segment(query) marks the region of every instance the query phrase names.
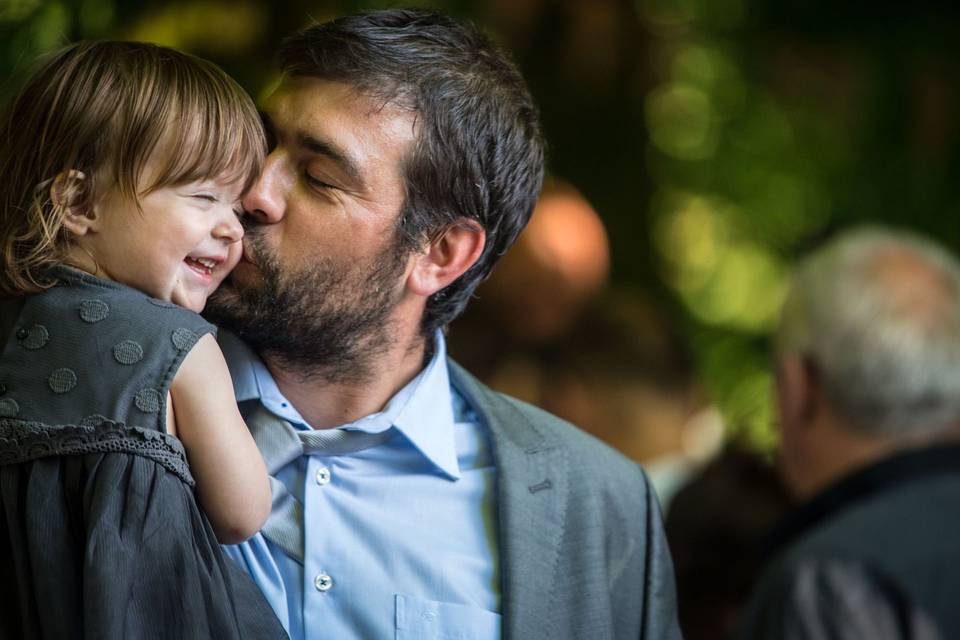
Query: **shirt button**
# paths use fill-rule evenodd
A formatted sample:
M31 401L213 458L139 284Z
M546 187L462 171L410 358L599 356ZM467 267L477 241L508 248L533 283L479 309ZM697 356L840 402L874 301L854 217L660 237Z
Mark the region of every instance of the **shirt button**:
M316 483L321 486L327 485L331 480L332 477L330 469L325 466L320 466L317 470L315 475Z
M333 586L333 582L332 577L325 573L320 573L315 577L314 581L314 585L317 590L321 592L326 592L330 590Z

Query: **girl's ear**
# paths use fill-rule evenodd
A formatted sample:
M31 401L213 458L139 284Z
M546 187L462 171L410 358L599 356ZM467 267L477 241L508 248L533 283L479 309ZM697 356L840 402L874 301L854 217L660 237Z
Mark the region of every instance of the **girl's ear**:
M91 188L90 179L80 170L68 170L57 175L50 188L50 195L53 206L63 209L63 226L74 235L81 236L96 231L97 216L90 197Z

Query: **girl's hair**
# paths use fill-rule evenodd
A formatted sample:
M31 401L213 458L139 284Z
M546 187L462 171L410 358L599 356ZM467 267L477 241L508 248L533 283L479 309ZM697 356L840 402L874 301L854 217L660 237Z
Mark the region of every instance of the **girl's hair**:
M62 223L68 207L51 196L56 178L84 173L80 194L74 193L71 204L90 208L105 188L114 187L139 206L139 197L163 187L212 178L243 181L245 191L252 185L261 167L266 147L261 122L252 100L241 87L214 64L174 49L144 43L106 41L76 43L53 54L31 77L0 118L0 297L36 292L53 284L45 272L64 257L70 238ZM151 184L141 185L145 164L152 159L157 169Z

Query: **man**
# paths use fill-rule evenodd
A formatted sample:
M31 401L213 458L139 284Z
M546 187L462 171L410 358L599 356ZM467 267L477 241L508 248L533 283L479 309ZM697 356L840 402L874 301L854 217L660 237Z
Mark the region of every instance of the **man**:
M956 607L960 557L960 446L957 441L960 424L960 266L952 256L926 240L885 230L867 229L845 233L801 263L783 310L777 341L777 391L784 477L797 496L806 501L776 532L778 553L758 586L745 630L745 638L953 638L960 630L960 608Z
M273 478L274 505L262 533L228 551L254 576L293 638L677 638L672 571L655 499L640 468L579 431L542 412L492 392L446 358L443 331L527 222L542 182L543 150L535 107L517 70L477 30L432 13L383 10L314 26L290 38L281 49L282 82L266 103L264 119L272 145L261 176L243 201L248 220L244 260L210 306L210 315L241 340L223 337L239 400Z

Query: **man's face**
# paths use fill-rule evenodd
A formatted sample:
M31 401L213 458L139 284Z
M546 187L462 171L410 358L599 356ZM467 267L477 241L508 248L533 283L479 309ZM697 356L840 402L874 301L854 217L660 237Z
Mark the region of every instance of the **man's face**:
M361 95L348 85L310 78L287 78L265 104L265 123L272 146L259 179L242 202L248 216L243 259L209 303L209 315L248 342L262 354L271 354L307 375L335 373L339 380L368 376L363 366L372 354L385 348L392 340L388 318L400 299L410 258L399 244L395 224L405 197L400 165L414 139L414 118L412 113Z

